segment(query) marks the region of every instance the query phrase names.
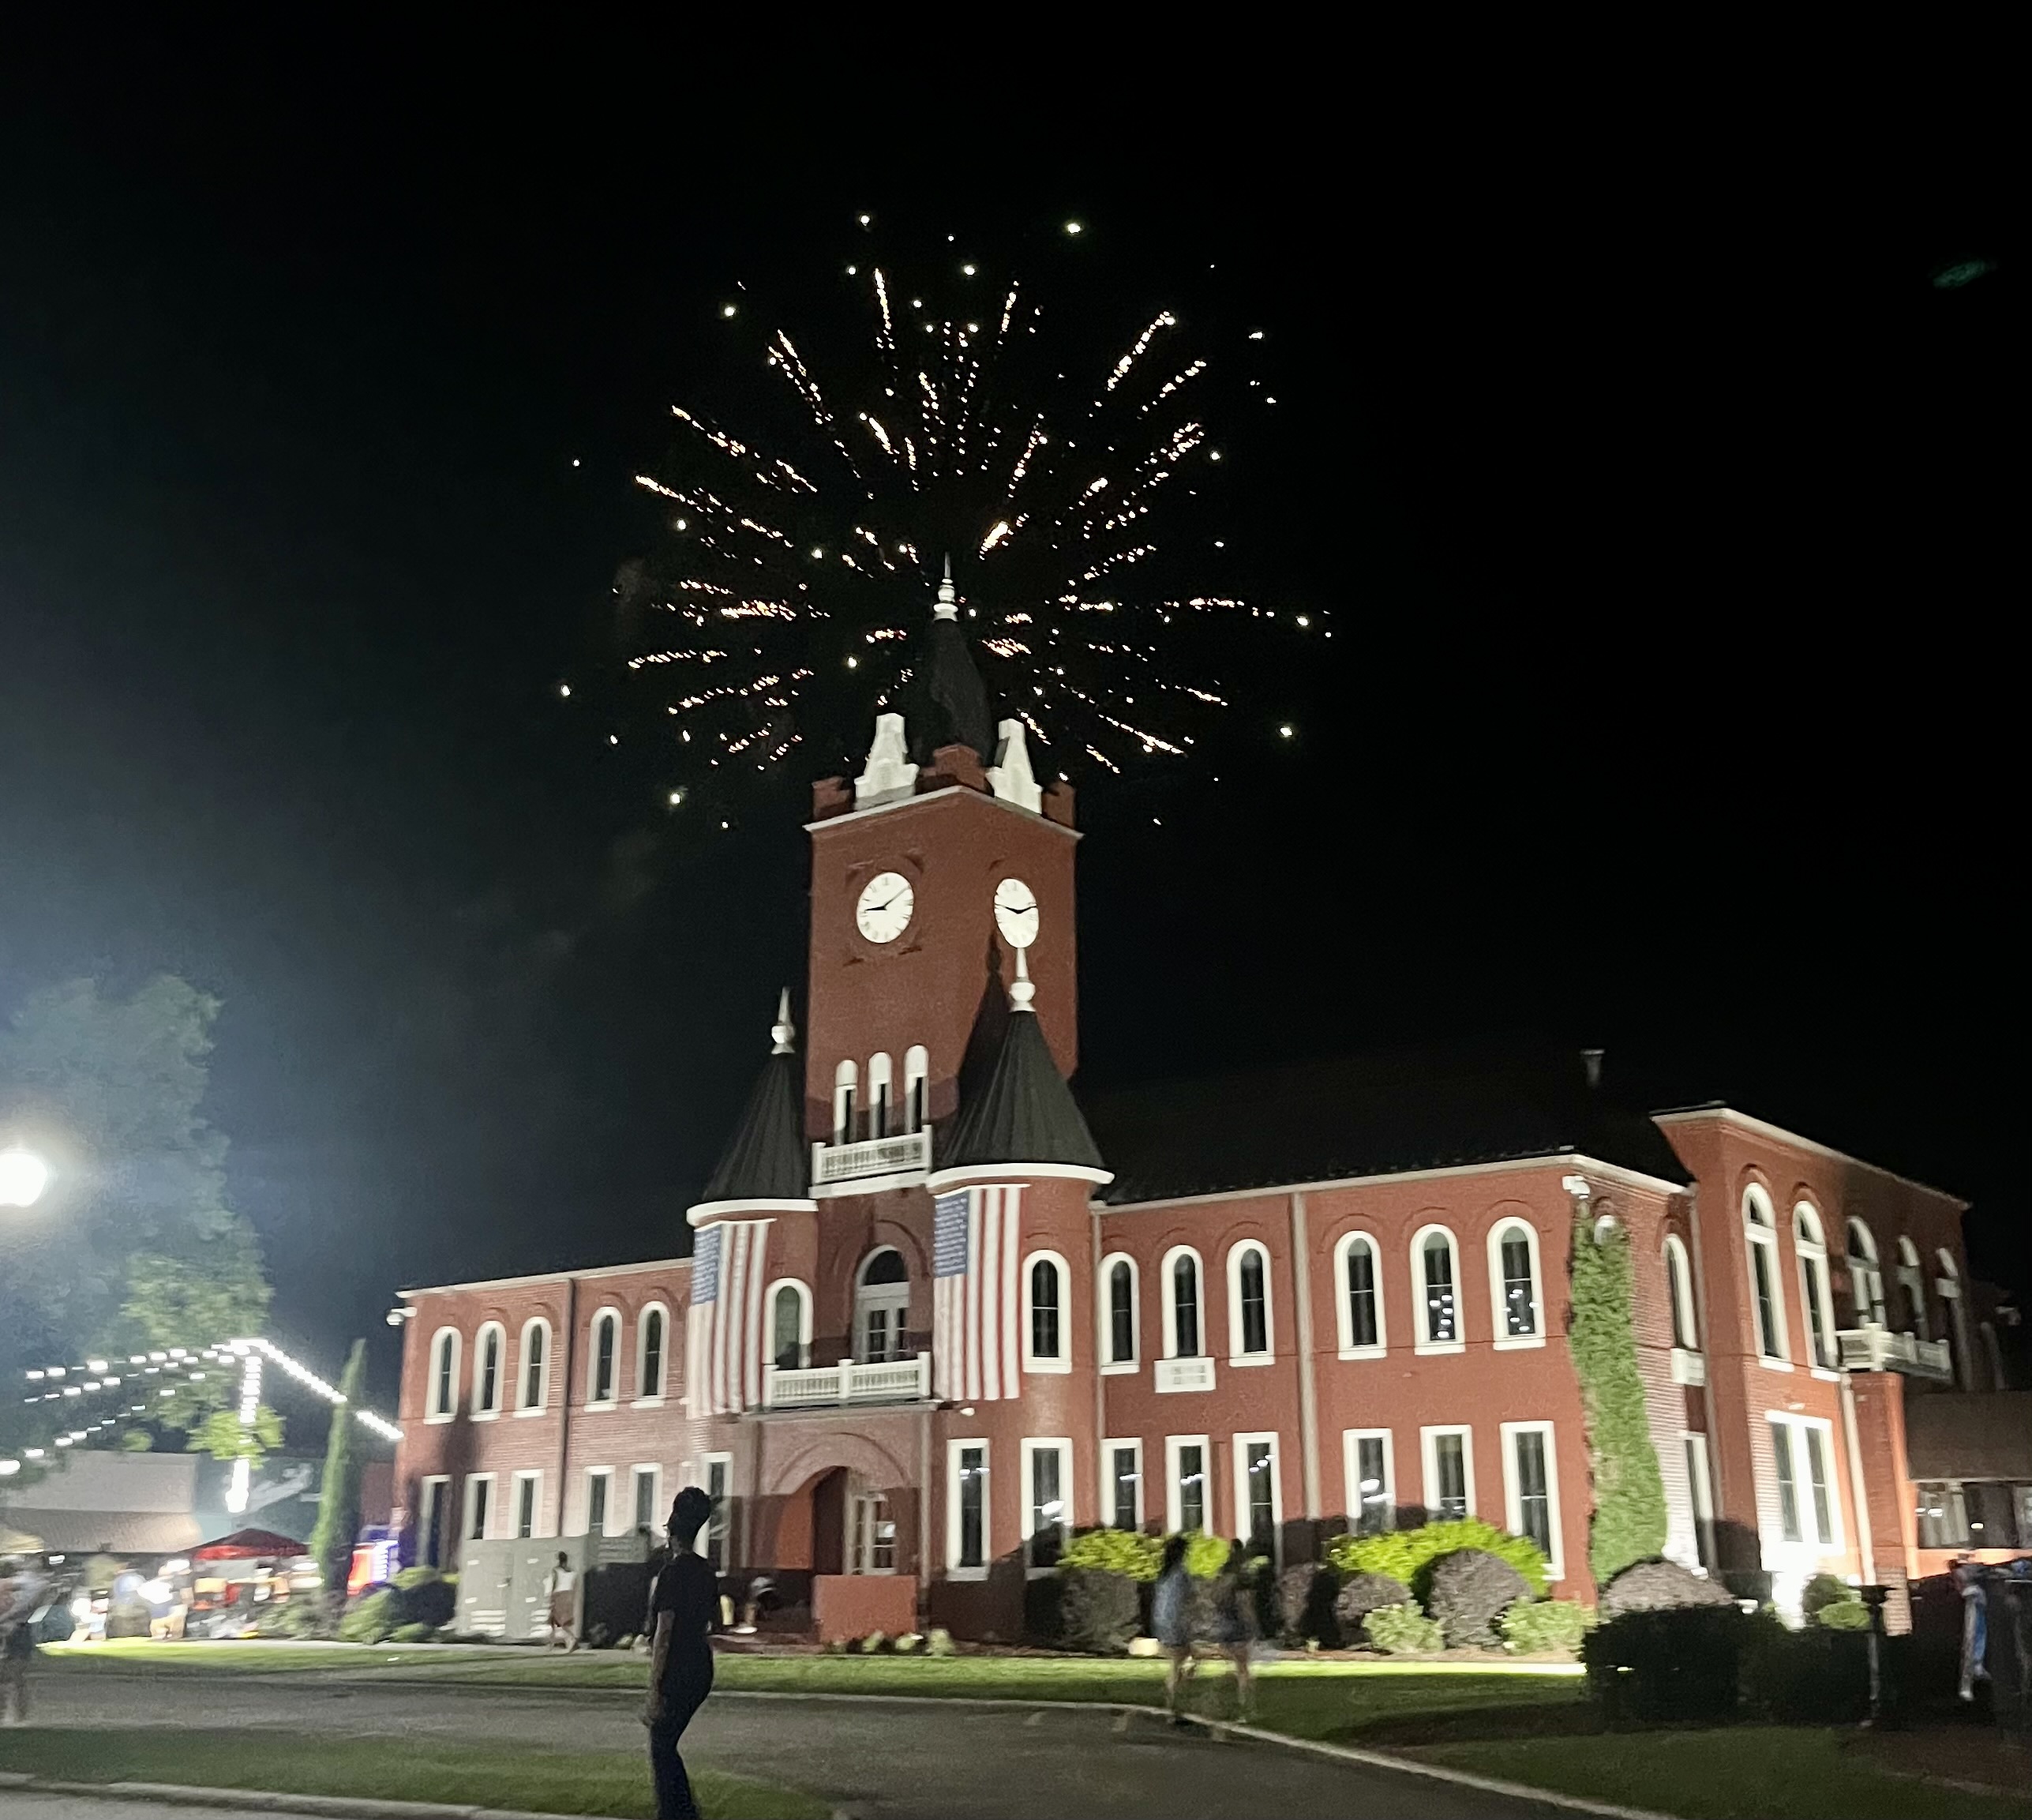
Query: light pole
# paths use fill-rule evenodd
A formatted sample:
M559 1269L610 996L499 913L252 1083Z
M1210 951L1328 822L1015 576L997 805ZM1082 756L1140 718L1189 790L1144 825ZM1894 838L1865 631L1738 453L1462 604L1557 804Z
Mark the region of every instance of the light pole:
M41 1199L52 1174L47 1162L36 1153L17 1143L0 1151L0 1207L28 1208Z

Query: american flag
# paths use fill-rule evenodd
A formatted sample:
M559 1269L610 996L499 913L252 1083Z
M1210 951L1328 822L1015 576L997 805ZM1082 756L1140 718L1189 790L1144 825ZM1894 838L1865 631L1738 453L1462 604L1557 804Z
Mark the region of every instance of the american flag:
M1008 1399L1021 1394L1018 1285L1022 1186L1005 1184L980 1187L940 1195L935 1200L933 1340L935 1394L943 1399L969 1402Z
M692 1417L737 1413L761 1402L762 1329L767 1220L717 1222L699 1233L695 1247L691 1291L692 1313L687 1328L687 1398Z

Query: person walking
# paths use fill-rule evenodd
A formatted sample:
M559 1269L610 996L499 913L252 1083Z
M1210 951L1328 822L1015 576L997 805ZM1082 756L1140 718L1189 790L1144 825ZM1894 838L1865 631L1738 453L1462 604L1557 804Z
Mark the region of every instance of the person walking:
M545 1577L543 1584L549 1632L549 1646L556 1647L560 1641L568 1653L575 1648L576 1586L577 1575L571 1567L567 1552L558 1552L555 1566Z
M1213 1587L1213 1640L1233 1664L1235 1692L1235 1717L1239 1724L1254 1723L1254 1701L1250 1656L1257 1628L1250 1560L1239 1540L1235 1541Z
M709 1634L720 1615L717 1576L694 1548L697 1537L711 1516L712 1501L703 1489L690 1486L677 1494L668 1523L673 1555L658 1577L651 1604L653 1634L649 1687L643 1718L647 1726L658 1820L699 1820L678 1747L685 1729L711 1691L714 1662Z
M11 1562L0 1565L0 1724L23 1725L29 1718L28 1672L36 1649L37 1627L43 1612L40 1580L23 1565Z
M1152 1631L1164 1653L1166 1662L1165 1688L1166 1703L1172 1725L1183 1728L1187 1722L1183 1709L1186 1688L1196 1664L1191 1628L1191 1586L1185 1561L1190 1538L1182 1532L1167 1537L1153 1597Z

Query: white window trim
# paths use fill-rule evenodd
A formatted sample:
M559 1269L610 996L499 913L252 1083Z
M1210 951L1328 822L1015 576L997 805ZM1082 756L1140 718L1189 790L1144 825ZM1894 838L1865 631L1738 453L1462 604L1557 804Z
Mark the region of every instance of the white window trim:
M1076 1499L1073 1475L1074 1462L1073 1443L1069 1437L1022 1438L1019 1444L1022 1476L1019 1523L1021 1538L1025 1546L1027 1574L1034 1578L1055 1572L1055 1568L1028 1563L1029 1544L1036 1532L1033 1509L1033 1460L1039 1453L1055 1453L1059 1458L1059 1480L1064 1512L1062 1520L1064 1537L1069 1540L1074 1531Z
M774 1366L775 1354L775 1308L778 1293L786 1287L795 1293L799 1303L799 1364L797 1368L808 1368L813 1334L813 1298L811 1287L800 1279L785 1277L774 1279L768 1284L763 1299L766 1326L767 1364Z
M1812 1368L1816 1375L1832 1370L1839 1357L1831 1289L1831 1263L1825 1236L1826 1225L1819 1208L1802 1198L1794 1207L1794 1248ZM1827 1357L1815 1353L1812 1343L1813 1312L1819 1313L1820 1330L1825 1338ZM1816 1240L1800 1236L1802 1223L1820 1233ZM1810 1267L1817 1263L1817 1274ZM1809 1298L1815 1307L1807 1307Z
M1166 1436L1165 1533L1177 1533L1183 1521L1179 1469L1181 1451L1188 1446L1200 1448L1203 1480L1204 1534L1220 1534L1214 1495L1216 1477L1213 1472L1210 1439L1205 1434Z
M458 1540L462 1547L467 1542L493 1539L493 1532L498 1520L497 1474L493 1471L467 1473L466 1478ZM486 1516L477 1534L474 1533L474 1489L483 1484L487 1488Z
M693 1551L702 1559L708 1556L711 1532L716 1522L724 1525L727 1544L727 1559L722 1564L722 1571L732 1567L733 1537L731 1508L733 1495L733 1456L729 1451L711 1451L699 1456L698 1486L710 1493L711 1468L715 1463L725 1465L724 1482L726 1488L718 1506L697 1533Z
M1758 1184L1750 1184L1744 1190L1741 1214L1743 1226L1748 1284L1747 1311L1750 1318L1755 1355L1760 1363L1771 1368L1790 1371L1792 1364L1781 1252L1773 1206L1768 1193ZM1768 1263L1778 1351L1775 1355L1765 1353L1758 1308L1756 1275L1756 1246L1768 1246ZM1752 1206L1760 1206L1765 1218L1760 1222L1752 1216Z
M1347 1508L1345 1514L1352 1533L1359 1533L1362 1512L1359 1443L1364 1439L1380 1439L1382 1445L1385 1519L1383 1528L1394 1529L1397 1505L1393 1431L1388 1428L1352 1428L1344 1431L1343 1443L1344 1490Z
M517 1469L511 1474L511 1499L508 1524L512 1539L520 1539L518 1534L522 1489L525 1484L533 1487L530 1540L545 1536L542 1526L543 1514L542 1484L543 1473L541 1469Z
M1134 1529L1140 1533L1147 1520L1146 1494L1143 1443L1139 1438L1115 1438L1100 1443L1100 1501L1097 1518L1105 1526L1113 1527L1116 1488L1114 1460L1116 1452L1132 1449L1135 1458Z
M1467 1323L1459 1243L1454 1233L1443 1224L1432 1223L1420 1227L1412 1236L1409 1251L1413 1290L1414 1353L1419 1355L1458 1354L1465 1352ZM1436 1234L1445 1239L1449 1251L1454 1304L1455 1338L1450 1341L1436 1341L1429 1338L1429 1299L1425 1277L1423 1254L1427 1240Z
M892 1057L886 1051L871 1056L868 1074L866 1105L869 1137L892 1135L890 1128L894 1124L897 1109L894 1090L894 1071ZM878 1106L881 1110L881 1117L877 1116Z
M663 1519L665 1513L662 1493L663 1469L660 1462L635 1462L630 1465L628 1483L630 1531L631 1534L639 1527L635 1520L635 1494L640 1475L650 1474L652 1485L650 1518L647 1526L653 1540L664 1534Z
M1442 1435L1457 1435L1462 1438L1462 1462L1467 1516L1477 1514L1473 1434L1472 1428L1465 1424L1446 1424L1422 1427L1419 1430L1423 1474L1423 1500L1430 1522L1449 1520L1442 1512L1438 1495L1436 1440Z
M426 1422L430 1424L450 1423L458 1417L461 1383L460 1375L463 1336L456 1327L440 1327L433 1335L430 1348L426 1356L428 1375L425 1388ZM452 1346L449 1375L439 1369L439 1346L448 1336ZM449 1384L451 1407L441 1409L435 1407L441 1380Z
M1798 1543L1784 1540L1781 1525L1777 1537L1765 1542L1768 1548L1822 1555L1839 1553L1844 1550L1844 1528L1841 1504L1840 1460L1835 1449L1832 1420L1783 1410L1766 1410L1767 1432L1781 1426L1786 1433L1791 1457L1795 1502L1799 1516L1801 1538ZM1820 1538L1809 1537L1813 1524L1813 1492L1809 1457L1801 1431L1809 1428L1821 1433L1831 1536Z
M471 1419L476 1421L497 1420L502 1412L504 1380L507 1375L508 1356L504 1324L496 1319L483 1322L476 1331L471 1404ZM482 1392L487 1335L491 1332L497 1337L497 1345L494 1402L489 1405L483 1403Z
M1174 1246L1164 1253L1160 1270L1160 1289L1164 1357L1169 1359L1179 1357L1174 1268L1179 1258L1190 1258L1194 1267L1198 1335L1194 1357L1207 1356L1206 1278L1203 1259L1196 1248L1190 1245Z
M609 1526L602 1532L605 1536L614 1533L611 1527L614 1513L614 1469L611 1465L586 1467L582 1474L583 1497L575 1518L575 1534L591 1535L590 1525L593 1480L603 1478L606 1482L605 1521Z
M1662 1267L1665 1268L1673 1345L1693 1353L1701 1352L1699 1330L1695 1319L1689 1255L1683 1242L1677 1234L1667 1233L1661 1248ZM1664 1261L1675 1257L1678 1262L1676 1274Z
M1849 1276L1854 1316L1858 1326L1888 1325L1888 1310L1885 1304L1881 1257L1872 1229L1859 1215L1850 1214L1843 1219L1844 1255Z
M948 1579L974 1582L985 1580L994 1559L992 1532L992 1456L990 1442L984 1437L951 1439L948 1440L946 1480L947 1540L946 1564ZM981 1563L977 1566L961 1566L962 1525L960 1475L963 1452L978 1448L982 1456L981 1533Z
M1487 1243L1492 1315L1493 1348L1498 1351L1543 1348L1546 1343L1543 1272L1538 1232L1531 1220L1511 1214L1499 1219L1490 1231ZM1507 1296L1502 1260L1502 1238L1516 1227L1526 1234L1531 1279L1531 1304L1534 1331L1528 1335L1511 1335L1507 1330Z
M842 1060L836 1067L833 1104L833 1143L837 1145L854 1143L857 1135L854 1128L857 1111L859 1074L857 1064L850 1059Z
M1245 1238L1230 1246L1227 1253L1228 1353L1230 1365L1238 1368L1268 1365L1274 1362L1276 1349L1271 1256L1268 1248L1259 1239ZM1251 1251L1260 1256L1262 1275L1265 1348L1258 1352L1245 1352L1241 1279L1243 1260Z
M1140 1270L1135 1258L1126 1251L1108 1252L1101 1260L1097 1297L1098 1322L1097 1356L1102 1362L1098 1368L1102 1375L1128 1375L1137 1372L1141 1357L1140 1333ZM1116 1264L1126 1264L1129 1271L1130 1298L1130 1357L1124 1361L1112 1358L1112 1280Z
M1024 1255L1020 1270L1022 1369L1027 1373L1065 1375L1071 1372L1071 1272L1065 1256L1054 1250L1040 1248ZM1040 1357L1033 1353L1033 1274L1039 1263L1050 1263L1057 1272L1059 1285L1058 1328L1059 1353L1056 1357Z
M618 1307L609 1304L597 1309L587 1326L584 1409L590 1411L613 1409L618 1406L625 1327ZM614 1320L613 1378L609 1397L595 1398L599 1351L598 1336L601 1321L610 1317Z
M908 1331L912 1285L908 1277L908 1262L897 1246L884 1243L872 1247L856 1268L852 1331L849 1344L852 1357L866 1362L867 1316L877 1310L893 1312L902 1316L894 1325L897 1332ZM905 1267L905 1280L898 1283L869 1284L866 1278L873 1262L887 1252L895 1252Z
M636 1315L634 1382L635 1391L632 1407L651 1409L662 1407L665 1400L665 1390L669 1379L672 1354L673 1320L669 1307L660 1299L645 1304ZM653 1392L643 1388L649 1316L653 1312L662 1315L662 1340L658 1387Z
M1243 1529L1250 1508L1247 1476L1247 1449L1250 1443L1268 1443L1270 1448L1272 1504L1271 1542L1277 1561L1282 1564L1284 1507L1281 1480L1282 1458L1279 1437L1276 1432L1237 1432L1232 1437L1234 1529L1247 1545L1256 1538Z
M523 1323L517 1356L516 1416L540 1416L546 1412L553 1352L552 1326L544 1315L533 1315ZM526 1402L530 1334L540 1328L543 1336L538 1373L538 1400L534 1403Z
M1547 1569L1548 1581L1558 1583L1564 1578L1563 1537L1554 1424L1548 1420L1501 1423L1505 1504L1505 1526L1513 1535L1524 1535L1521 1523L1521 1487L1517 1468L1516 1440L1524 1434L1534 1433L1543 1435L1546 1467L1548 1519L1551 1543Z
M1375 1234L1358 1229L1343 1234L1336 1244L1333 1257L1333 1278L1339 1356L1344 1361L1384 1357L1388 1345L1383 1284L1382 1248ZM1377 1341L1373 1344L1358 1346L1353 1343L1349 1297L1348 1259L1357 1243L1366 1245L1370 1252L1374 1293Z
M1695 1560L1687 1564L1693 1572L1705 1577L1709 1569L1701 1563L1704 1554L1710 1561L1716 1559L1715 1514L1713 1503L1711 1454L1707 1435L1700 1431L1681 1430L1681 1458L1688 1462L1689 1494L1694 1530Z
M929 1122L928 1088L928 1053L924 1045L912 1045L905 1052L903 1067L904 1082L902 1114L906 1131L919 1129ZM923 1089L923 1108L921 1115L913 1116L919 1088Z
M457 1551L465 1542L462 1528L456 1523L449 1539L443 1533L445 1518L451 1505L451 1474L429 1474L421 1477L418 1488L418 1504L416 1514L419 1562L427 1540L422 1523L431 1508L431 1487L442 1488L437 1512L438 1534L427 1538L429 1544L434 1544L440 1557L437 1564L441 1570L457 1567ZM451 1548L451 1559L445 1559L448 1540Z

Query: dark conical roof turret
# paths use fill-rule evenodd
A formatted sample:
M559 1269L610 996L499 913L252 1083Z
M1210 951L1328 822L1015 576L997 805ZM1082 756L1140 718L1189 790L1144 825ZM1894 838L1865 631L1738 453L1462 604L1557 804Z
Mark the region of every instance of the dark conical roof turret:
M1018 978L1010 991L1011 1010L1000 1044L979 1090L969 1097L937 1145L934 1168L941 1172L968 1166L1005 1164L1058 1164L1093 1170L1106 1180L1106 1167L1068 1084L1054 1062L1030 1004L1035 991L1022 950L1018 950Z
M804 1201L809 1192L800 1069L794 1051L787 989L782 995L773 1031L774 1045L702 1197L702 1204L736 1200Z
M913 707L908 718L912 735L911 756L921 765L940 747L963 744L974 749L984 767L996 762L995 726L987 693L958 617L957 599L948 557L932 621L920 640Z

